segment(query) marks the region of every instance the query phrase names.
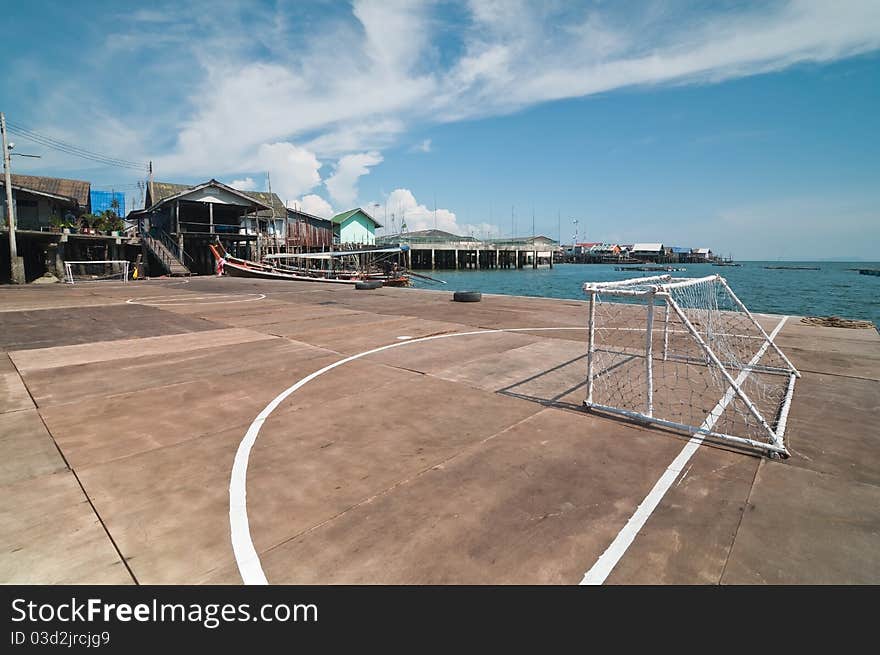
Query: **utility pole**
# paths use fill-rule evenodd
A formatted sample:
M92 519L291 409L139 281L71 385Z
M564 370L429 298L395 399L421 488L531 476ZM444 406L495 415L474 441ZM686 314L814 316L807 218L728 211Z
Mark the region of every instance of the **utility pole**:
M269 242L269 230L267 225L267 253L273 252L273 244L277 246L276 220L277 220L275 207L274 203L274 199L272 195L270 172L267 171L267 186L269 197L269 203L271 207L272 217L272 229L271 234L272 238ZM274 251L279 252L276 248Z
M17 255L17 246L15 232L15 215L12 188L10 147L7 140L7 134L5 114L0 111L0 132L2 132L2 139L6 197L6 211L8 226L8 231L10 258L10 279L13 284L22 284L26 282L24 271L23 259Z

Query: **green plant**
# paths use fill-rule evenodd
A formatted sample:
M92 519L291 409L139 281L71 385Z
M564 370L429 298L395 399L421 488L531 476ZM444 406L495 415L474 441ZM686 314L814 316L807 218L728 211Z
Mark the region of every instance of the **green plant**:
M75 218L74 220L71 214L69 218L67 215L61 216L57 214L53 213L50 217L49 221L51 226L59 228L68 228L75 227Z
M104 211L97 217L95 227L102 230L109 231L120 231L124 229L124 222L113 209L108 209Z

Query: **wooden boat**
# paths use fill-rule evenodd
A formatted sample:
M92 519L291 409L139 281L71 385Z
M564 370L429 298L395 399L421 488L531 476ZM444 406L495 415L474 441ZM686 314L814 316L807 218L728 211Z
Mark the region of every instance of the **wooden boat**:
M209 247L217 262L218 270L225 274L233 277L316 282L353 285L363 280L380 280L384 286L409 286L409 278L403 271L389 275L346 270L336 271L332 270L324 271L292 267L265 261L260 263L231 256L220 244L210 244ZM348 251L342 254L357 254L370 251L359 251L355 253Z
M731 255L727 255L729 256L725 259L723 258L713 262L713 266L721 266L736 267L740 267L741 265L740 263L734 262Z

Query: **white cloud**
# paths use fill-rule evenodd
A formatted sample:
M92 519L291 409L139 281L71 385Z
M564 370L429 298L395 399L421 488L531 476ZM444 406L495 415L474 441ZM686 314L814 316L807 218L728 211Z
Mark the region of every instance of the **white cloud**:
M270 170L273 188L284 200L301 197L321 184L319 157L340 160L336 171L327 182L335 204L356 202L357 180L372 164L345 158L381 157L380 151L402 140L411 126L503 114L554 99L577 97L635 86L710 82L778 70L801 62L824 62L880 49L880 1L852 0L842 3L802 0L736 4L647 3L636 11L627 3L541 3L511 0L471 0L452 25L431 3L383 0L354 0L350 10L315 11L305 20L282 3L269 5L196 2L157 4L157 9L108 18L117 21L104 42L78 48L67 68L31 64L28 52L13 62L10 82L34 110L33 129L128 159L153 159L157 179L259 176ZM153 101L142 103L123 119L106 116L107 98L84 98L77 90L90 81L69 72L103 69L111 64L138 68L142 75L118 77ZM48 153L42 164L73 168L61 153Z
M396 137L406 129L402 121L395 119L381 119L373 120L367 119L354 125L347 125L336 128L322 134L305 143L305 147L313 151L320 157L334 157L360 150L377 150L391 145Z
M254 191L258 190L256 183L252 177L247 177L243 179L237 179L232 181L229 186L242 191Z
M323 198L315 194L309 194L296 201L289 203L289 206L296 208L306 213L325 218L331 218L334 214L332 206Z
M325 185L331 197L338 206L350 207L356 202L358 193L358 181L361 176L369 174L371 166L377 165L383 161L382 155L375 151L363 153L345 155L337 162L333 174L325 180Z
M441 208L434 209L418 202L410 189L398 188L391 192L387 198L384 206L387 211L389 224L385 227L389 234L394 227L399 231L404 219L409 232L431 229L437 229L463 236L472 235L481 237L490 235L497 236L500 232L499 227L488 223L468 224L459 223L456 214L449 209ZM390 224L393 216L394 226Z
M291 198L295 198L319 184L321 179L318 171L322 165L313 153L305 148L301 148L285 141L284 143L264 144L258 148L257 159L258 163L270 173L272 189L283 201Z
M425 139L412 147L411 151L418 152L427 153L431 152L432 143L431 139Z
M802 0L719 9L650 4L638 13L617 6L579 7L569 4L473 0L453 36L439 33L442 23L427 3L355 0L350 14L324 19L319 33L303 34L292 49L284 39L261 38L260 43L271 54L257 57L251 40L239 36L250 31L234 20L202 18L203 37L186 36L204 73L202 84L193 86L185 103L192 108L189 117L180 123L175 147L158 163L172 174L223 175L250 170L257 151L265 145L285 141L294 142L323 157L379 150L392 144L410 125L501 114L550 100L583 96L636 85L713 81L780 69L799 62L822 62L880 48L880 4L873 0L852 0L844 4ZM264 18L269 25L296 24L279 10ZM350 201L349 185L342 184L337 191ZM445 38L456 46L441 56Z

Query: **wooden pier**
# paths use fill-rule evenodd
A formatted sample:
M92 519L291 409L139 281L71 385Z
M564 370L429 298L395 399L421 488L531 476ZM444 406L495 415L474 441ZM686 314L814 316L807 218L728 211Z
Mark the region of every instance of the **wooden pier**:
M551 239L541 236L512 239L493 239L481 240L471 237L461 237L435 230L427 230L423 232L379 238L377 242L381 245L405 245L409 247L408 267L418 270L513 269L536 268L544 266L553 267L557 244Z

